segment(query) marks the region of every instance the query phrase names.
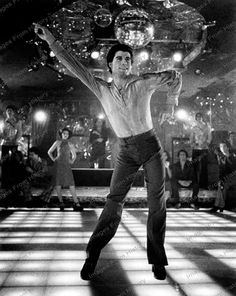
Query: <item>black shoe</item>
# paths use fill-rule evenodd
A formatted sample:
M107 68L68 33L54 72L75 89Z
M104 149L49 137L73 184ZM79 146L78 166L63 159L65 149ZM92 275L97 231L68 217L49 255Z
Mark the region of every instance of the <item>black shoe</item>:
M29 208L33 208L34 207L34 203L33 200L27 200L26 202L25 200L25 204L24 202L25 207Z
M48 204L46 202L41 199L34 199L33 202L34 206L37 207L43 207L44 208L48 206Z
M91 280L94 275L94 271L97 263L97 261L92 261L88 259L86 259L84 264L82 268L80 273L81 279L86 280Z
M190 203L190 207L194 209L195 210L199 210L199 207L194 203Z
M218 211L223 212L223 208L219 208L214 206L214 207L209 210L209 212L217 212Z
M63 202L59 204L60 210L60 211L64 211L65 205Z
M165 280L166 278L166 271L164 266L160 265L153 265L152 268L152 272L154 273L154 277L159 280Z
M83 211L83 207L78 203L74 203L73 206L73 210L75 211L82 212Z
M176 203L174 207L177 209L181 208L181 203L177 203L177 205Z

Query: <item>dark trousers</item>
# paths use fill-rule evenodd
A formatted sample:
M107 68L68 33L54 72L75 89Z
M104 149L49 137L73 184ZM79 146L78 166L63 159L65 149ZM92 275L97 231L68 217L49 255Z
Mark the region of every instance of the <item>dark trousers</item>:
M2 159L1 157L2 167L2 188L6 188L7 189L12 187L12 183L13 184L11 179L13 178L15 170L14 164L15 166L15 164L11 159L12 154L16 152L17 150L17 145L2 145ZM11 155L8 153L11 152Z
M179 184L178 181L179 180L173 180L171 181L172 193L172 198L176 201L174 202L179 203L179 189L182 188L188 189L192 189L192 197L191 202L196 202L197 200L197 195L199 191L199 187L197 183L196 182L192 182L189 186L186 187Z
M97 225L89 241L87 248L88 258L97 260L102 248L110 241L115 234L119 225L126 196L131 186L139 167L143 165L146 183L147 183L148 205L149 209L147 223L147 254L149 264L168 265L164 247L164 243L166 224L166 207L164 193L164 167L162 159L162 151L158 140L153 130L136 136L120 139L120 151L118 155L110 186L110 194L108 195L106 204L101 214Z
M207 188L208 186L208 168L207 170L208 162L208 149L204 149L200 150L196 149L193 149L192 154L192 159L195 172L195 177L200 188Z

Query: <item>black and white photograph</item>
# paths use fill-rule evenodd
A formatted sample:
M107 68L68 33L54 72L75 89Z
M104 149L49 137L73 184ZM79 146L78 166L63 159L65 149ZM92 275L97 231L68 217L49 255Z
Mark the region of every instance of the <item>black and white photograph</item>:
M236 296L236 0L0 0L0 296Z

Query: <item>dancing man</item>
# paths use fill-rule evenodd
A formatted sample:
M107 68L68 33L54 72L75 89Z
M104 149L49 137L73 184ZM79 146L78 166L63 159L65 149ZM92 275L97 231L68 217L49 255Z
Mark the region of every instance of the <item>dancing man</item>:
M148 261L152 266L152 270L155 278L163 281L166 277L165 265L168 265L164 245L166 222L166 207L164 195L164 169L161 146L153 128L150 106L151 95L164 84L169 87L166 113L173 113L175 104L177 104L181 86L181 75L173 70L159 73L150 73L139 76L131 74L133 58L132 49L126 45L116 44L109 51L107 57L107 65L113 79L111 83L95 77L77 60L61 46L60 42L56 40L47 28L35 24L35 31L41 39L45 40L59 60L94 93L101 103L110 122L119 140L120 148L110 186L110 191L104 208L101 214L97 225L87 245L87 258L81 271L81 278L85 280L91 280L101 251L108 243L116 233L121 217L126 195L130 188L137 172L141 165L143 165L147 186L149 210L147 224L147 251Z

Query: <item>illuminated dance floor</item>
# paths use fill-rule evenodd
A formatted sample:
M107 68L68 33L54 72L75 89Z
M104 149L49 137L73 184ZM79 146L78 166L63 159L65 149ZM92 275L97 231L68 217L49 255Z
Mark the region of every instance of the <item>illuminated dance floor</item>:
M95 271L94 279L89 282L80 279L80 271L86 257L85 248L100 213L101 209L96 209L85 209L83 213L73 212L70 208L61 213L58 209L10 210L2 210L0 228L1 245L0 260L0 296L105 296L178 296L182 295L195 296L217 296L236 295L236 213L227 211L220 214L210 213L206 211L176 210L168 209L167 217L166 248L169 264L167 268L167 280L159 281L154 278L146 259L146 231L147 209L133 209L125 208L122 220L116 235L103 251Z

